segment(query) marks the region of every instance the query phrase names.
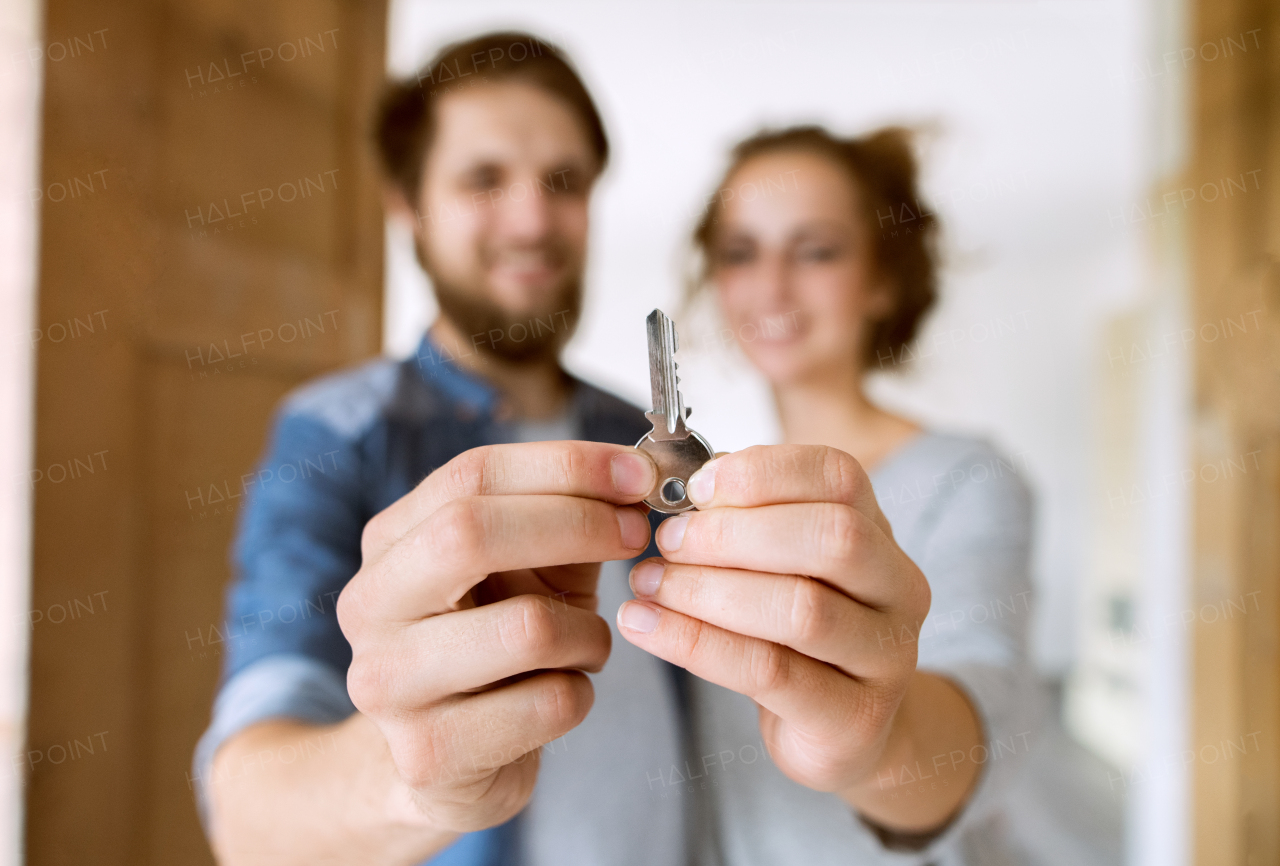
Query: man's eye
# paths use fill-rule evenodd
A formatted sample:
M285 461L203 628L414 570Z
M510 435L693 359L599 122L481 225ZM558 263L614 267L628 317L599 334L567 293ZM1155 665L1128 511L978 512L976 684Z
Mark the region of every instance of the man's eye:
M585 191L586 187L585 178L581 172L571 169L565 169L549 173L545 182L538 185L544 189L549 188L549 192L556 194L577 195Z
M746 264L752 260L754 253L751 247L741 246L739 247L729 247L723 248L718 252L717 259L720 265L730 266Z
M488 190L500 185L500 177L497 169L485 168L479 168L465 175L464 183L468 188L476 190Z

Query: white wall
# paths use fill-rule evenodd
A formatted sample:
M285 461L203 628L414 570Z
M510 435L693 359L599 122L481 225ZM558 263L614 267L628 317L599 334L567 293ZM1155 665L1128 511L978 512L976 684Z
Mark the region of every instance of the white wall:
M944 130L927 155L925 188L944 220L950 255L942 303L921 340L923 352L933 352L910 376L877 383L881 399L935 425L986 433L1028 467L1040 507L1038 658L1047 670L1063 672L1072 660L1077 578L1084 564L1082 542L1088 509L1101 493L1087 484L1091 377L1098 357L1100 321L1129 300L1140 281L1138 240L1107 216L1144 190L1142 85L1134 84L1131 65L1140 55L1136 3L761 3L412 2L392 3L388 66L407 75L445 41L497 25L524 26L567 47L602 106L616 156L596 195L587 312L567 355L573 369L640 403L648 399L643 317L652 306L679 307L681 254L700 205L718 178L727 146L761 125L817 120L851 133L889 121L938 121ZM683 386L697 426L721 450L774 439L776 431L765 389L727 350L683 359ZM388 349L407 352L430 311L404 237L389 233ZM685 347L714 338L713 323L686 324Z

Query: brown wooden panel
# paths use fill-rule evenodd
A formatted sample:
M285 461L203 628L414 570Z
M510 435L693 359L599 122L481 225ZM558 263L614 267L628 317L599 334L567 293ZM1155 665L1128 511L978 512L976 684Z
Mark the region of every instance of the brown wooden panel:
M1280 280L1280 208L1280 38L1276 5L1258 0L1201 1L1193 7L1192 45L1253 32L1259 41L1246 53L1197 64L1192 112L1193 157L1188 176L1195 186L1248 175L1248 191L1197 207L1192 214L1192 325L1203 330L1195 344L1196 466L1213 469L1213 481L1196 487L1192 596L1198 612L1192 633L1193 708L1191 722L1194 858L1197 864L1280 863L1280 536Z
M186 639L219 620L235 513L188 507L191 492L241 477L259 456L270 411L282 394L302 380L378 352L381 309L381 219L376 175L367 145L368 114L382 74L385 12L381 3L160 0L103 5L82 0L54 0L47 7L49 40L97 33L97 50L46 63L42 185L62 200L42 202L39 319L54 337L38 344L33 608L43 616L33 627L30 749L41 757L29 774L27 831L29 863L210 863L195 817L187 775L192 748L206 721L220 660ZM301 38L304 49L292 62L268 62L247 86L194 97L185 72ZM207 223L210 204L310 175L312 194L258 208L260 221L222 231L232 220ZM190 230L185 214L198 208L206 213L205 236ZM271 332L270 343L236 347L241 335ZM51 622L74 599L79 615ZM334 30L323 53L314 48L320 32ZM69 178L80 195L58 194ZM300 323L307 334L284 340Z

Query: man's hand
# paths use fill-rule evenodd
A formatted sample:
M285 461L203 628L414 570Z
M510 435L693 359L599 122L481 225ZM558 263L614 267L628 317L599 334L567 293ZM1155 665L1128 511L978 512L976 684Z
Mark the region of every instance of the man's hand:
M717 458L690 479L688 494L701 510L665 520L656 536L663 558L643 561L632 570L631 585L640 601L624 603L617 614L621 633L631 642L710 681L746 695L758 703L761 733L776 765L793 780L814 789L838 793L869 817L903 831L929 830L944 822L966 798L977 770L969 764L956 767L944 792L900 801L876 782L880 770L933 756L980 742L977 722L966 698L945 679L916 672L916 642L894 640L886 647L877 635L918 632L931 604L926 577L897 545L863 468L848 454L820 446L760 446Z
M599 562L634 557L649 544L649 526L643 511L631 506L649 493L656 480L656 466L632 448L587 442L551 442L482 447L466 452L433 473L412 492L373 519L363 532L363 565L337 600L337 617L354 653L347 684L353 703L385 736L403 787L397 798L406 816L434 829L463 833L497 825L521 810L536 780L540 746L565 734L584 719L594 699L586 671L600 671L610 652L610 628L595 612Z

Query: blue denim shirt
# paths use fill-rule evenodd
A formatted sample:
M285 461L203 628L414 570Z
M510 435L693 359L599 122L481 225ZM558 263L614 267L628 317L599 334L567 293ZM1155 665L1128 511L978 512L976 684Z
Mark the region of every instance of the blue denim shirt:
M206 796L213 755L221 743L249 725L272 717L288 717L325 725L338 721L355 712L345 692L345 676L353 654L339 627L334 608L335 599L361 565L361 535L367 520L405 495L434 470L469 448L511 441L513 428L494 419L497 392L487 383L443 357L425 336L414 357L401 361L382 359L311 382L286 398L277 414L266 453L257 472L243 477L246 501L233 551L235 578L226 593L223 669L212 722L196 750L193 777L207 824ZM580 439L621 444L634 444L650 426L639 409L576 379L569 412ZM515 819L503 826L465 836L430 862L474 865L511 862L519 821Z

